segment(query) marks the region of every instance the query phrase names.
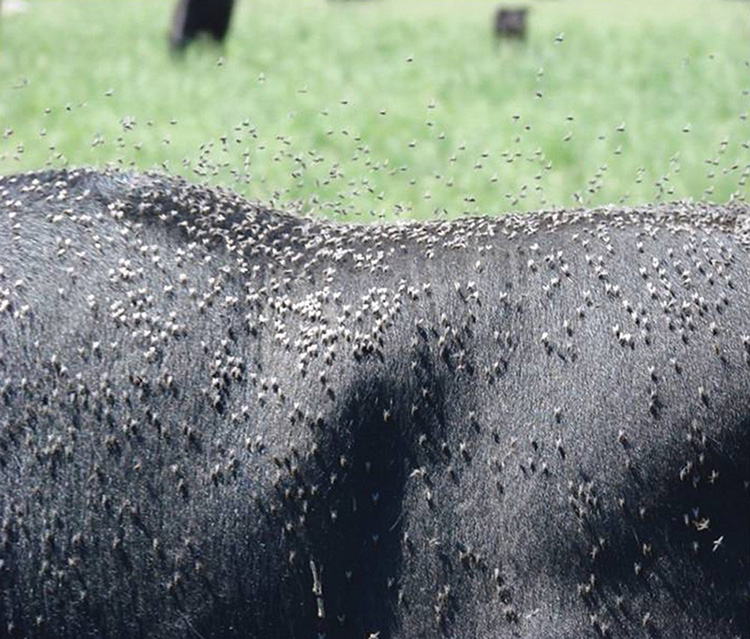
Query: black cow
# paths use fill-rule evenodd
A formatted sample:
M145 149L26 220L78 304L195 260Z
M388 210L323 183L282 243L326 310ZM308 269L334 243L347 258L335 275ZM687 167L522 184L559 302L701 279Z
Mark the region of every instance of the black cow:
M0 636L54 638L504 638L658 637L662 639L729 639L750 637L750 506L750 206L679 203L632 209L611 208L380 226L341 225L286 215L249 204L231 193L157 176L72 171L0 177Z
M173 17L169 38L171 47L176 50L182 49L201 33L209 34L215 41L222 42L227 34L234 4L234 0L178 0Z
M525 38L526 34L526 29L528 8L505 8L501 7L496 12L494 26L495 36L502 38Z

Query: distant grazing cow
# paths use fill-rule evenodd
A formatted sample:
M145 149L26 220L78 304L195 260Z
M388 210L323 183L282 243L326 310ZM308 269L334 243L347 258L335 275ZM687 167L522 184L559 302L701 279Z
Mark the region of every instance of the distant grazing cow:
M223 41L228 31L234 0L179 0L174 13L170 35L170 44L175 49L182 49L200 33L205 33L211 36L217 41Z
M516 8L512 9L506 8L500 8L496 11L494 28L496 36L503 38L525 38L526 34L526 24L528 8Z
M750 633L750 206L740 203L723 206L684 203L375 226L335 224L266 210L231 193L161 176L75 171L0 177L0 637L32 639L373 639L626 639L748 639Z

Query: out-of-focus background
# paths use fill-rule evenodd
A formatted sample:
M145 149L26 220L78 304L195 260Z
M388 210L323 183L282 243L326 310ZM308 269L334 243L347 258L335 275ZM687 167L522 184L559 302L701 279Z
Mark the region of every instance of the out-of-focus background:
M167 37L177 9L175 0L0 0L0 175L50 166L110 165L154 169L229 186L258 201L347 220L418 218L621 202L630 204L684 198L719 201L748 196L750 175L750 2L739 0L531 0L510 5L484 0L237 0L223 44L201 36L181 50L170 49ZM500 25L499 12L527 9L520 27Z

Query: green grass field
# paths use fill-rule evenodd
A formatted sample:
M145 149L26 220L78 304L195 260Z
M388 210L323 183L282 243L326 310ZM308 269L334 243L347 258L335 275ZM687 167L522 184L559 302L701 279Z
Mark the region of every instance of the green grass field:
M201 41L182 59L171 58L165 44L172 0L27 0L27 11L0 17L0 173L64 165L118 165L162 170L230 186L257 200L348 219L425 217L615 202L631 203L692 197L722 202L733 196L747 197L750 174L750 3L735 0L583 1L533 0L526 42L496 42L490 27L497 2L481 0L377 0L357 2L322 0L240 0L225 49Z

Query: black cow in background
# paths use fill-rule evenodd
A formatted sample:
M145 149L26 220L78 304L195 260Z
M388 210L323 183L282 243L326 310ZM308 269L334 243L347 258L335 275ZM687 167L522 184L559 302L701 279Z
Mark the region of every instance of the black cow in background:
M501 7L496 11L494 25L494 29L495 35L499 38L513 38L524 39L526 35L528 8L513 8Z
M216 42L222 42L227 33L234 4L234 0L178 0L173 17L169 38L171 47L175 50L182 49L201 33L209 34Z
M379 226L338 225L265 210L232 194L165 177L78 171L0 177L0 636L47 639L138 638L555 639L651 637L663 639L746 639L749 635L750 505L750 206L677 203L634 209L610 208Z

